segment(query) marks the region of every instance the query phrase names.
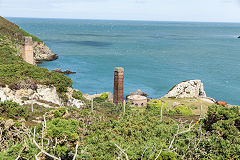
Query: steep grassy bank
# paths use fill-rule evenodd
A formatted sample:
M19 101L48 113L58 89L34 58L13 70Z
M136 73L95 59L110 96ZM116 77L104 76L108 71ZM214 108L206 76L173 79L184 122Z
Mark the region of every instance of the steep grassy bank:
M14 42L12 43L16 43L21 44L23 42L23 38L21 37L26 36L31 36L33 39L33 41L39 42L39 43L43 41L41 40L35 36L32 35L28 33L15 24L11 22L0 16L0 38L8 40Z
M58 92L63 95L67 91L67 87L71 87L72 83L72 80L66 76L62 74L48 71L48 69L44 68L40 68L36 66L27 63L23 61L21 57L17 55L17 50L15 46L22 43L23 36L32 36L35 41L41 42L41 40L36 37L29 34L21 29L16 25L8 21L1 17L0 18L0 82L1 86L5 85L9 85L13 89L20 89L20 83L29 83L35 84L52 85L56 87Z

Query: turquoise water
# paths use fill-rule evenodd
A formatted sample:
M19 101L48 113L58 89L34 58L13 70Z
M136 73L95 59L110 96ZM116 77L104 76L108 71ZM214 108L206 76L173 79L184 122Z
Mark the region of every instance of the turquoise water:
M207 96L233 104L240 104L240 39L235 38L240 35L240 24L232 23L201 23L179 22L156 22L122 21L78 20L54 19L38 19L16 18L7 18L20 26L27 31L37 36L45 42L51 49L55 53L59 54L60 58L56 61L44 63L38 66L49 68L51 70L55 68L69 69L78 73L70 76L74 80L73 87L78 89L85 93L91 94L109 91L112 92L113 88L113 67L120 66L125 68L125 95L138 89L145 91L150 97L157 98L162 96L174 85L182 81L192 79L201 79L204 84Z

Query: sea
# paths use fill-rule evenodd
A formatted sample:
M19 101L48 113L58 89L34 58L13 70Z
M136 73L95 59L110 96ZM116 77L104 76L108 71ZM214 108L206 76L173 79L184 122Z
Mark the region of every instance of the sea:
M78 73L68 75L73 81L73 87L80 90L85 94L93 94L105 92L113 92L114 67L124 67L124 96L139 89L143 91L153 98L159 98L163 96L175 85L186 80L200 79L203 83L207 96L222 101L236 105L240 105L240 39L236 38L240 35L240 23L216 23L194 22L179 22L133 21L101 20L57 19L21 18L7 18L28 32L38 37L45 42L48 47L55 53L59 55L59 59L55 61L47 62L37 65L40 67L44 67L50 70L57 68L64 70L68 69Z

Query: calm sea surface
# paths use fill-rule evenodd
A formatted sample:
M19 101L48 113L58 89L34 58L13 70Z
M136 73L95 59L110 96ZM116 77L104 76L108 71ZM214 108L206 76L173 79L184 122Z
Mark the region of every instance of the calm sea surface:
M130 21L78 20L54 19L38 19L16 18L7 18L35 36L36 35L48 45L52 51L61 57L57 61L41 63L40 67L45 67L51 70L55 68L69 69L78 73L70 76L74 80L73 87L78 89L85 93L91 94L109 91L113 92L113 69L117 66L125 67L125 74L124 91L125 95L138 89L145 91L150 97L157 98L162 96L174 85L185 80L196 79L200 79L204 84L207 96L233 104L240 104L240 39L235 38L240 35L240 24L232 23L201 23L179 22L152 22Z

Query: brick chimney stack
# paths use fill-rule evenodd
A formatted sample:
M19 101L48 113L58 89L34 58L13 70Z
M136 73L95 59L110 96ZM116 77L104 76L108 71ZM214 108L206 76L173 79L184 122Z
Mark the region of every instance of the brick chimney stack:
M119 67L115 67L114 70L114 88L113 103L118 104L123 104L123 99L124 101L123 94L123 86L124 72L124 68Z

